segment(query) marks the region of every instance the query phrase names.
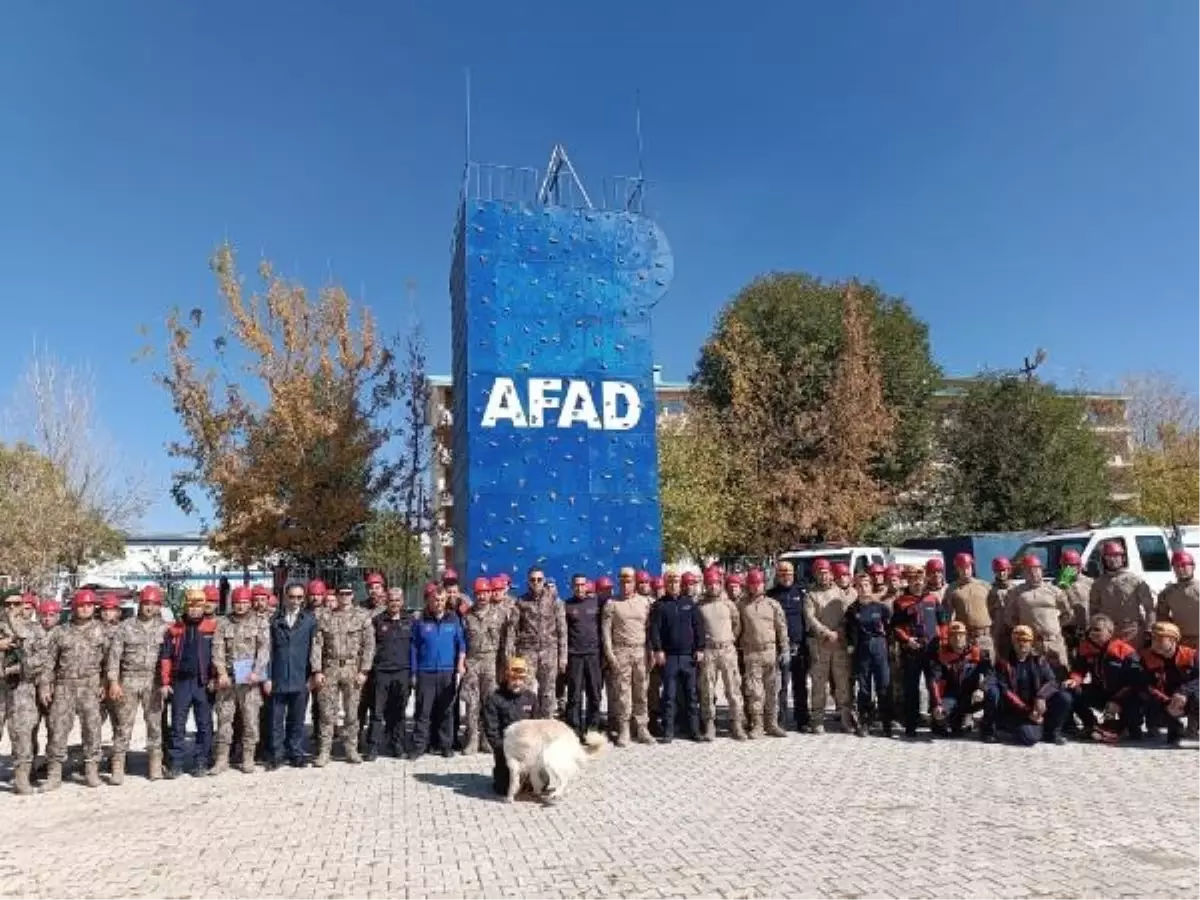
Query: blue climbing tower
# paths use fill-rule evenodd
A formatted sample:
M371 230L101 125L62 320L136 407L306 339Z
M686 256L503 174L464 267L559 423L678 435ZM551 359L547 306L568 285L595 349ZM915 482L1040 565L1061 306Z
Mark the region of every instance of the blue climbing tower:
M571 574L579 570L593 577L629 565L656 570L661 567L661 529L655 425L651 312L672 281L673 259L663 231L640 212L641 180L620 180L594 205L561 147L556 147L544 176L529 169L470 166L457 221L451 276L453 363L453 526L456 567L464 577L508 572L520 586L527 568L537 563L567 594Z

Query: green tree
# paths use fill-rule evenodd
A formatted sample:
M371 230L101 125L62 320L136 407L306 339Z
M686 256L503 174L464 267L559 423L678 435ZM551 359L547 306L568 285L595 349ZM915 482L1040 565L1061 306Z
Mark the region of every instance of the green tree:
M402 512L388 509L373 511L366 524L360 548L357 554L359 563L363 566L384 573L390 582L401 586L408 586L429 576L429 560L422 551L420 535L411 531Z
M732 521L737 511L729 492L729 451L721 431L702 408L692 406L683 415L660 419L657 434L664 557L670 561L687 556L699 563L711 555L723 555L729 548Z
M788 441L780 450L785 460L802 461L815 455L818 437L793 428L795 417L818 413L828 401L845 335L843 308L847 288L853 286L868 323L872 351L878 360L884 405L894 421L890 440L878 448L872 463L876 477L893 491L906 487L928 459L934 416L931 398L942 374L930 355L927 325L917 318L903 299L887 295L875 285L825 281L803 273L776 273L758 278L739 292L720 314L713 334L702 349L692 383L718 411L728 410L733 400L730 369L720 350L734 325L745 328L779 371L779 379L755 386L761 403L770 410L776 432Z
M1079 397L1057 391L1053 386L1012 372L983 373L955 403L941 438L949 468L950 488L942 521L950 531L999 531L1047 528L1059 524L1104 518L1111 510L1106 465L1108 453L1101 439L1088 427L1084 402Z
M28 444L0 444L0 573L14 579L21 585L49 585L72 540L74 524L80 516L64 472L53 464L47 457Z

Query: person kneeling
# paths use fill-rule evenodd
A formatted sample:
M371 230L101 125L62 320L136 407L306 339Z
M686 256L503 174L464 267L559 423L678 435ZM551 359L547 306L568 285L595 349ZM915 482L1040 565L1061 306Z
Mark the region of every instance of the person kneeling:
M527 666L523 658L513 656L508 663L503 684L486 699L483 709L483 729L494 756L493 779L494 792L499 795L506 795L509 789L510 773L505 756L503 734L510 724L537 716L538 697L526 687Z
M1033 630L1027 626L1018 626L1012 629L1012 648L1007 658L998 662L996 676L986 688L981 738L986 742L994 742L997 727L1011 732L1018 742L1025 746L1031 746L1042 740L1059 744L1066 743L1061 734L1061 727L1072 706L1071 696L1060 688L1049 662L1043 657L1033 652Z
M990 661L977 646L969 646L967 626L962 622L956 621L948 625L946 644L940 644L932 655L930 665L931 687L934 705L932 711L932 732L940 736L960 735L969 716L983 707L984 686L991 673Z
M1153 627L1151 648L1142 661L1146 684L1144 698L1150 724L1155 727L1166 725L1168 743L1179 743L1184 732L1180 717L1187 717L1190 730L1194 732L1198 708L1198 682L1197 651L1181 644L1181 631L1174 623L1158 622Z

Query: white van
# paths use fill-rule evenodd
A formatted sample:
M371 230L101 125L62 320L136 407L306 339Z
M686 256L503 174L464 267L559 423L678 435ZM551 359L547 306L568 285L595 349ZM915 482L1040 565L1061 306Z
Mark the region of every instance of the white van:
M1071 548L1079 552L1083 561L1085 574L1096 578L1101 572L1101 549L1104 543L1114 540L1125 548L1128 569L1142 576L1156 595L1174 578L1170 563L1170 544L1167 533L1161 528L1149 526L1130 526L1063 529L1049 532L1033 539L1022 546L1013 559L1015 578L1020 575L1020 562L1026 554L1032 553L1041 558L1043 565L1043 578L1057 580L1062 552Z
M935 550L925 550L896 547L851 546L839 543L813 544L812 546L780 553L776 562L792 561L798 583L805 584L812 580L811 564L818 558L823 558L832 564L840 562L847 565L852 574L857 575L866 571L871 564L909 566L913 565L923 567L930 559L942 559L942 552Z

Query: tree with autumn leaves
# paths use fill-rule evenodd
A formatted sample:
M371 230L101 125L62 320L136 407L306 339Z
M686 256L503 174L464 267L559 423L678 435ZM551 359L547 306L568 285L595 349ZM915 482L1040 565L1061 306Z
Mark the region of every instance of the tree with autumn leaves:
M169 454L182 464L173 475L172 496L185 512L197 511L198 494L208 498L215 522L210 537L213 548L244 565L274 557L309 566L337 564L362 545L369 524L382 507L398 504L397 490L412 467L404 460L404 422L393 423L391 413L425 372L399 374L392 344L381 337L369 309L356 308L343 288L331 284L314 293L277 273L267 261L258 265L259 290L246 292L232 246L220 246L210 261L221 302L216 316L198 309L168 315L166 365L156 377L172 399L184 436L168 445ZM429 515L409 505L401 516L406 528L417 528ZM410 347L407 362L423 364L424 355Z

